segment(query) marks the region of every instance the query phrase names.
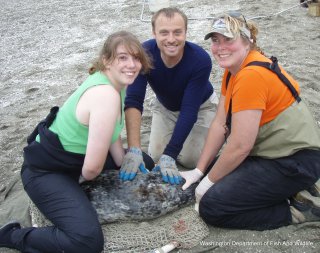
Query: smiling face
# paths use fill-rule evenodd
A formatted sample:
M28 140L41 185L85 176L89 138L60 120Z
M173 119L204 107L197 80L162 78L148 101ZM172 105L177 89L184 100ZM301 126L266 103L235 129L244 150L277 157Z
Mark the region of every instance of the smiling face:
M211 38L211 51L213 56L219 65L221 67L229 70L232 74L236 74L240 69L241 65L247 56L250 49L250 44L244 39L240 36L236 38L229 38L223 35L218 33L214 33Z
M121 44L119 44L116 50L116 55L114 60L108 62L104 57L103 62L105 66L105 70L103 71L108 77L114 86L119 90L120 90L130 84L132 84L139 73L142 67L140 60L136 55L138 55L138 52L133 51L134 54L131 54L125 46Z
M186 37L186 25L184 20L182 16L178 13L174 13L173 17L168 17L163 14L160 14L155 21L153 32L154 37L156 40L158 47L161 52L162 59L167 67L172 67L176 65L181 59L183 55L184 48Z

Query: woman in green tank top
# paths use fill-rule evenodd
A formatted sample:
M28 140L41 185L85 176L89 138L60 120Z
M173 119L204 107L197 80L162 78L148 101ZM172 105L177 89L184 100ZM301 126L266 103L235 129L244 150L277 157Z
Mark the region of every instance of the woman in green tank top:
M146 72L150 67L150 62L144 53L140 45L135 40L133 43L133 37L130 33L124 32L119 32L110 36L103 46L99 59L89 70L90 75L78 89L72 94L59 111L55 120L49 129L56 133L65 150L76 153L85 154L85 158L82 170L82 176L84 180L91 180L100 174L109 151L117 166L121 165L124 154L120 134L124 126L124 102L126 87L132 83L141 70Z
M90 75L75 92L71 95L60 109L53 107L46 120L40 122L35 130L28 138L28 146L24 148L24 161L21 172L24 188L37 207L54 225L41 228L22 228L18 222L10 222L0 228L0 247L14 248L22 252L68 252L97 253L103 251L104 239L96 211L79 184L79 175L82 180L91 180L98 176L104 167L108 156L109 162L110 155L116 166L120 167L125 153L121 143L120 134L124 124L123 105L126 87L131 84L141 71L146 72L151 66L150 60L138 40L132 33L121 31L110 35L104 44L99 57L97 61L89 71Z

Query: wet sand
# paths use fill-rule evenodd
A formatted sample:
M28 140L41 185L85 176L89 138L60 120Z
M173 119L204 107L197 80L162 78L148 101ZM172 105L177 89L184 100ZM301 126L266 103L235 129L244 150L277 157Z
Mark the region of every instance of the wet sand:
M58 0L40 1L30 0L0 1L0 32L1 36L0 73L0 159L1 163L0 180L0 195L13 177L19 173L22 160L22 150L26 142L26 138L40 119L44 118L52 106L61 105L70 94L87 77L87 70L107 36L112 32L122 29L130 30L138 36L142 41L151 37L150 13L147 6L142 14L143 1L129 0L84 1ZM320 63L320 17L311 17L306 8L296 7L277 15L274 14L297 5L299 1L293 0L265 1L199 0L174 0L172 4L182 9L189 16L188 40L198 43L209 52L210 42L202 40L209 28L212 17L226 10L240 10L248 19L253 18L258 24L260 28L258 43L267 56L277 56L280 64L299 81L301 88L301 96L308 104L319 126L320 126L320 101L319 97ZM282 228L277 230L261 232L227 230L211 228L211 234L207 244L189 252L206 250L214 252L320 252L320 222ZM146 99L142 130L143 148L147 147L151 113L150 106L154 95L149 91ZM213 61L213 69L210 79L219 94L222 71ZM123 136L124 142L126 137L124 131ZM249 242L259 242L253 245ZM234 245L228 245L227 241Z

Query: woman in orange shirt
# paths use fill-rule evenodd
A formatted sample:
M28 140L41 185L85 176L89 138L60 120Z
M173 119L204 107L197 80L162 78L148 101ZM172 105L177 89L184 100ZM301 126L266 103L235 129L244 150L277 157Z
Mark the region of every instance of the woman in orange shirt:
M298 83L278 65L276 58L270 59L264 56L256 44L257 26L252 22L247 22L244 16L238 13L228 13L213 21L212 30L204 37L211 40L211 51L219 66L226 70L222 82L221 95L216 116L211 125L206 142L196 168L192 171L180 172L186 180L184 189L201 179L206 174L196 189L196 201L198 205L200 216L208 223L216 226L258 230L271 229L290 224L314 220L320 220L320 207L311 201L315 197L306 191L300 193L298 198L293 197L298 193L313 186L320 176L320 136L319 129L306 106L299 96L300 92ZM309 197L308 201L301 197ZM215 159L220 151L220 155Z

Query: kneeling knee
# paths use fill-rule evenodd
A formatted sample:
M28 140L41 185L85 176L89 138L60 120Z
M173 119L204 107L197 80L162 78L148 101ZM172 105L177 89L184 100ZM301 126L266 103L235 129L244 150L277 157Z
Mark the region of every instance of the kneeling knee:
M200 201L199 208L199 212L200 216L206 223L211 225L215 225L219 224L222 217L220 216L222 215L218 213L217 209L213 206L208 206L202 201Z
M215 200L209 198L209 199L204 196L201 200L199 206L199 212L200 216L207 224L219 226L223 225L229 218L230 212L229 208L227 207L223 201Z
M104 247L104 236L102 231L100 227L89 233L85 234L83 234L76 240L78 241L75 246L75 251L71 251L73 252L78 253L100 253L103 251Z
M199 156L193 152L193 154L190 153L188 154L179 155L178 158L178 162L183 166L188 169L192 169L196 167Z
M87 246L91 250L87 252L93 253L91 252L97 253L101 253L103 251L104 245L104 236L102 232L102 230L100 230L95 233L89 236L91 236L90 244L89 242Z

